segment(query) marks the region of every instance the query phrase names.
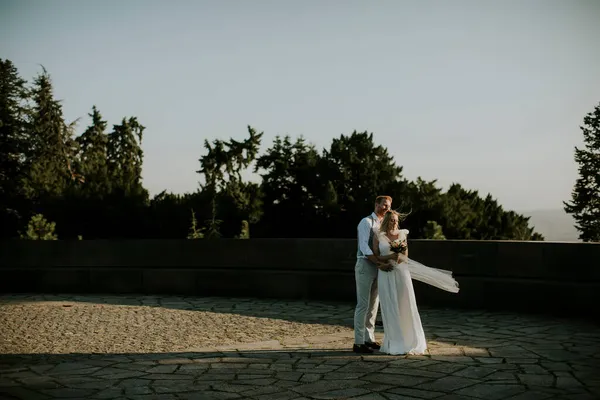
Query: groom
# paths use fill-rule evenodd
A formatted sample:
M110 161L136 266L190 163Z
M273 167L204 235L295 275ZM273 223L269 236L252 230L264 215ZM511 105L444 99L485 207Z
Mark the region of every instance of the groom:
M375 340L374 330L379 301L377 285L377 278L378 268L387 269L392 267L382 266L378 267L379 263L373 252L373 235L379 231L380 224L386 212L391 209L392 198L388 196L378 196L375 201L375 209L371 215L362 219L358 225L358 242L357 261L355 267L355 272L357 303L354 316L355 341L352 350L357 353L371 353L375 350L379 350L380 346Z

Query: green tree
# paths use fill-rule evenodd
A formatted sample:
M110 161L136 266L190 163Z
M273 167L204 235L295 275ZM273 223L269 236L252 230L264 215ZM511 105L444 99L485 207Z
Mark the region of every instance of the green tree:
M334 183L339 203L342 208L349 210L359 210L364 213L365 207L370 209L374 200L374 194L386 192L391 184L401 179L402 167L396 165L393 158L385 147L374 143L372 133L365 132L359 133L355 131L349 136L342 135L333 140L329 150L324 152L323 157L328 161L329 167L327 178Z
M27 161L28 165L27 182L28 195L38 202L42 202L46 199L56 198L61 196L71 181L77 179L77 175L72 166L76 151L76 143L73 138L73 131L76 121L68 125L64 121L61 103L54 98L52 82L48 73L45 70L35 78L33 90L31 118L28 143L32 152L31 156Z
M255 172L260 172L262 179L261 189L264 195L264 214L260 224L257 228L259 236L273 236L276 229L278 237L284 236L291 237L310 237L320 230L315 229L314 222L323 203L320 197L319 169L320 157L314 146L309 144L300 136L294 143L289 136L283 138L276 136L272 146L256 161ZM278 228L279 221L290 219L299 222L294 224L294 228L283 231Z
M575 183L570 202L564 202L564 208L567 213L572 214L576 222L576 227L579 232L579 238L585 242L600 242L600 102L593 110L584 117L583 124L580 128L583 134L584 148L575 148L575 160L578 165L579 176Z
M329 149L323 151L323 165L320 169L319 177L323 183L323 191L329 199L333 198L328 182L334 187L337 213L330 211L325 213L331 215L329 223L320 231L328 237L355 237L358 221L372 211L375 197L382 194L403 193L405 186L402 181L402 167L396 165L392 156L384 146L374 144L373 133L355 131L348 136L344 135L334 139ZM398 195L394 195L393 207L397 207L399 203Z
M249 225L248 221L243 220L241 224L240 232L241 233L235 237L238 239L248 239L250 238Z
M204 235L197 225L197 222L194 210L192 208L191 212L192 216L191 221L191 225L189 233L187 237L189 239L201 239L205 236Z
M77 157L77 169L80 173L85 184L83 185L84 193L88 196L96 195L100 196L108 191L109 183L109 179L107 162L108 154L108 135L106 134L107 122L103 120L101 115L96 106L93 106L91 114L87 114L93 119L91 125L85 130L83 134L75 139L79 146ZM113 146L115 139L113 135Z
M113 190L119 190L126 194L143 194L145 192L141 183L142 178L143 152L141 145L143 137L143 133L146 128L138 122L136 117L124 118L120 124L113 126L113 130L108 136L107 144L108 172ZM95 149L99 152L102 149Z
M45 217L41 214L35 214L31 219L28 224L27 231L23 234L21 236L22 239L35 240L57 240L56 234L54 233L56 224L52 222L47 221Z
M10 60L0 59L0 237L8 237L16 235L23 210L24 199L23 184L25 170L24 165L25 160L28 155L28 145L26 135L27 124L26 123L28 91L25 80L19 76L17 69Z
M70 215L71 210L65 202L65 196L77 185L81 184L80 178L74 167L77 150L77 143L74 139L74 129L77 121L67 124L64 120L61 103L55 98L52 82L49 74L42 66L42 72L35 78L31 91L31 105L29 109L26 134L28 149L28 153L24 163L24 192L27 197L30 208L26 214L42 214L54 221L58 221L59 230L58 235L68 237L70 228L76 224L76 216Z
M439 240L445 240L446 238L443 233L443 231L442 226L441 226L435 221L427 221L426 225L424 229L424 238L426 239Z
M239 214L245 214L242 219L250 220L257 217L256 214L260 212L260 207L256 207L259 196L256 185L243 183L241 173L248 168L257 157L263 133L258 133L252 127L248 125L248 137L241 142L231 139L229 141L215 140L211 143L206 139L204 146L208 153L200 158L200 170L196 171L204 177L203 191L207 193L211 199L210 210L210 217L207 221L205 237L209 239L222 237L221 226L225 219L219 218L219 211L217 205L219 197L225 196L229 204L233 206L233 211L237 212L236 217L231 218L229 213L222 213L230 217L224 222L234 227L233 232L239 225Z

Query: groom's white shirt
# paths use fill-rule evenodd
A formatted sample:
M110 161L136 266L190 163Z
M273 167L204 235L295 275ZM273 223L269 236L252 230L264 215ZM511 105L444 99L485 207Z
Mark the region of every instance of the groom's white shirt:
M374 236L379 229L380 225L380 221L378 216L374 212L368 217L366 217L361 220L357 228L358 232L358 244L360 252L363 255L358 255L357 258L367 258L367 256L375 254L369 245L369 239L372 231Z

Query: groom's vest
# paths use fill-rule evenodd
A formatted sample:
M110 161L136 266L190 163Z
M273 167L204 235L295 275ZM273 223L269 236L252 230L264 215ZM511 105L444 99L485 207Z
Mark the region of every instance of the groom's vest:
M373 250L373 243L374 229L376 222L372 215L371 214L368 218L372 220L373 224L372 223L371 228L369 234L368 245L371 250ZM360 244L358 247L357 254L357 258L364 258L365 256L360 249Z

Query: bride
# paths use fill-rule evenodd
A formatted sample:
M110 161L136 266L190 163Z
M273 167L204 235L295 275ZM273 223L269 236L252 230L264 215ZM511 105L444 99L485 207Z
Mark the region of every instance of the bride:
M454 293L459 292L458 283L453 279L451 271L442 270L428 267L408 258L408 250L403 254L394 255L402 246L406 246L406 236L409 230L398 230L400 214L395 211L387 211L380 226L380 232L376 232L373 239L373 248L375 253L380 259L389 258L388 262L395 267L389 272L380 269L378 273L378 286L381 310L384 329L384 339L380 351L384 353L395 355L402 354L422 354L428 349L421 321L416 302L412 279L418 280L446 291Z

